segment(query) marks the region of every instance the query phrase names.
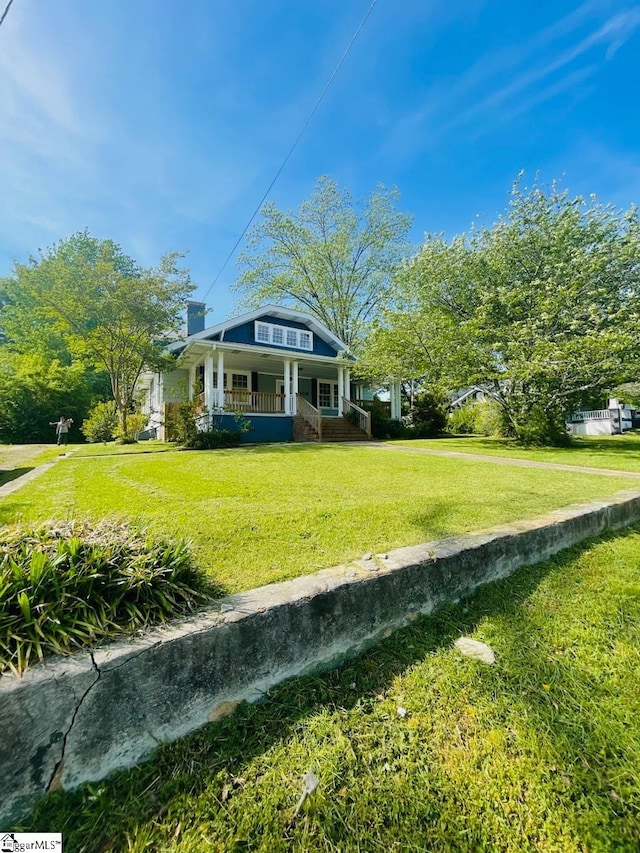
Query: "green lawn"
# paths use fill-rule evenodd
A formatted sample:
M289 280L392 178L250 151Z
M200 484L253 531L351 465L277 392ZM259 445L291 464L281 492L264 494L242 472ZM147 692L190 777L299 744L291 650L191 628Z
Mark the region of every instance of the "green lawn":
M511 579L479 589L471 601L418 621L342 669L282 685L260 706L243 706L233 716L171 746L162 747L150 763L69 794L51 794L30 817L24 830L63 831L68 852L113 853L231 851L365 853L393 851L541 851L545 853L635 853L640 847L640 690L640 534L638 530L565 553L542 566L520 570ZM490 643L497 656L492 668L462 657L452 645L461 634ZM304 772L316 772L321 784L296 821L292 820Z
M390 442L391 444L440 450L450 450L466 453L501 456L538 461L640 472L640 434L628 434L617 436L587 437L576 437L571 447L565 448L539 447L525 448L508 439L476 436L409 441L405 440Z
M172 451L178 450L177 445L163 442L151 440L132 444L118 444L114 442L105 443L85 444L78 446L75 455L79 457L85 457L117 455L144 454Z
M213 579L232 592L310 572L361 556L368 551L376 552L535 515L577 501L601 497L629 487L629 482L619 478L500 466L424 455L385 452L367 447L327 445L280 445L228 450L197 452L140 453L86 458L75 455L58 463L52 470L0 502L0 522L5 523L18 517L29 520L57 517L87 517L123 516L167 534L191 538L199 563Z

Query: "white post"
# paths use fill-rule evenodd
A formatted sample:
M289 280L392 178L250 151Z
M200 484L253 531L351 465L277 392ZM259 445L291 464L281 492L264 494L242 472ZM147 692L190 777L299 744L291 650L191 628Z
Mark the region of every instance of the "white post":
M292 378L293 382L292 403L292 413L293 415L297 414L297 396L299 392L299 366L297 361L294 361L292 367L293 367Z
M343 408L344 386L344 368L339 366L338 371L338 414L341 415L343 414Z
M195 366L191 366L189 369L189 376L188 383L189 381L188 396L188 400L191 401L193 400L195 380L196 370Z
M345 372L345 380L344 396L347 400L351 401L351 371L347 369Z
M208 352L205 357L204 368L204 383L205 405L206 410L210 411L214 404L213 370L213 352Z
M222 409L224 406L224 393L225 389L224 372L224 353L222 350L218 350L217 371L217 386L218 390L217 397L217 406Z
M285 404L285 414L291 414L291 365L290 361L286 360L284 362L284 382Z
M390 385L391 417L393 420L401 420L401 405L400 382L392 382Z

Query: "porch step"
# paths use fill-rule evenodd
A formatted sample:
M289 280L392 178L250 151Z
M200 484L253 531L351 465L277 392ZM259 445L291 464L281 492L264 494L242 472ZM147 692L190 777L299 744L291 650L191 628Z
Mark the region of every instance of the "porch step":
M293 423L293 442L305 442L318 441L318 433L300 416L295 416Z
M322 442L357 441L366 441L370 439L361 429L350 421L343 417L337 418L322 418Z
M363 441L369 440L368 436L355 425L345 418L328 418L322 418L322 442ZM300 416L295 416L293 423L293 440L297 442L305 442L318 441L318 436L315 430Z

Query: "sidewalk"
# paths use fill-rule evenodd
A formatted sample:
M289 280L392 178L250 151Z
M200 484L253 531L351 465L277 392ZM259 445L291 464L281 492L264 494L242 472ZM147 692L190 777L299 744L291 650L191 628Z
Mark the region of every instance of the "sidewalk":
M53 445L12 445L0 448L0 468L8 471L23 467L28 467L29 463L47 450L51 449ZM48 462L43 463L32 468L25 473L6 483L0 487L0 498L11 494L49 469L61 459L67 457L75 452L77 448L61 449L59 456Z
M396 445L373 441L371 442L358 442L357 446L368 447L382 450L449 457L459 459L503 465L554 470L595 475L612 476L635 479L640 479L640 472L635 472L613 469L591 467L539 461L518 459L509 457L486 455L447 450L441 450L419 447L411 447L404 445Z

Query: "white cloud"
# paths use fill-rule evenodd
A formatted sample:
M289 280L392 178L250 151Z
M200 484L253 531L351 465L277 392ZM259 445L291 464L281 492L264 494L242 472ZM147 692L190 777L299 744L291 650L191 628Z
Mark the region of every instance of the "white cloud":
M602 22L602 4L591 0L525 42L484 56L456 79L439 81L427 94L421 106L405 117L387 137L380 154L410 158L419 150L441 142L450 132L464 128L470 132L479 135L534 106L562 93L571 93L571 83L594 75L598 68L590 54L599 47L605 48L599 63L608 61L640 28L640 5L612 15ZM576 42L566 47L567 37L585 28L590 23L591 30ZM590 65L576 69L575 65L588 57Z

